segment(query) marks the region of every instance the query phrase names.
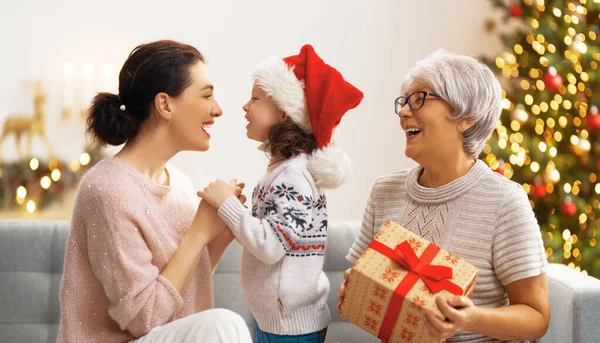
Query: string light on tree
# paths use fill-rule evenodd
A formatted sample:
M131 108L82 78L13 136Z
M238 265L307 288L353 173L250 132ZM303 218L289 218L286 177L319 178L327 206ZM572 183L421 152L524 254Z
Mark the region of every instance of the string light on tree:
M518 123L523 124L528 121L529 116L527 112L525 110L524 106L520 105L519 104L511 114L511 119L520 122Z
M547 173L547 179L551 182L555 184L559 182L560 180L560 173L558 170L554 169L550 169Z
M583 42L579 41L574 44L574 47L581 53L586 53L587 51L587 45Z
M578 144L577 146L579 151L581 151L581 154L584 155L588 153L590 151L591 147L591 143L586 139L580 139Z

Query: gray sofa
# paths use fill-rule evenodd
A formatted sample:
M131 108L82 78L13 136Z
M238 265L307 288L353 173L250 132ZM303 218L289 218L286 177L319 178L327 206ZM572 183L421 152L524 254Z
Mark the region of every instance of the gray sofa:
M0 342L55 342L60 318L58 295L69 223L65 221L0 221ZM541 342L580 343L600 342L600 281L576 272L562 265L551 265L548 272L552 311L551 327ZM336 304L337 288L342 279L342 272L351 265L344 258L359 228L359 222L337 222L330 226L325 269L332 285L329 303L334 318L328 333L327 342L353 343L378 342L376 338L340 318L335 308ZM237 244L232 244L228 249L214 278L216 307L228 308L242 315L250 326L252 318L241 290L239 273L241 250Z

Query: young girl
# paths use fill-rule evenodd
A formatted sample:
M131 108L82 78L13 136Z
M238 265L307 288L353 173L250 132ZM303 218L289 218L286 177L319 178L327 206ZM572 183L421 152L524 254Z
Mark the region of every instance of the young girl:
M357 106L363 98L362 92L346 82L337 70L323 62L310 45L304 45L299 54L282 59L271 58L258 65L253 74L254 82L251 100L242 107L246 113L248 138L263 143L261 147L268 155L271 162L266 173L253 192L251 211L246 209L235 196L235 186L218 179L198 194L219 210L219 215L229 226L237 239L245 247L242 262L242 278L244 290L251 310L256 320L256 342L288 342L291 337L296 342L324 342L325 332L331 318L327 304L329 281L322 270L327 236L327 216L324 189L334 189L342 184L349 170L349 158L339 148L329 147L333 130L347 111Z

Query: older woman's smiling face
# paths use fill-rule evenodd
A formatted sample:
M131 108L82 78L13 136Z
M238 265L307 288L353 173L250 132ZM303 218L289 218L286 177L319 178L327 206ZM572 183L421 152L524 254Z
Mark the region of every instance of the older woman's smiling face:
M431 159L435 159L442 154L450 153L456 149L463 150L462 131L466 130L471 124L457 120L449 119L454 110L449 103L439 97L431 95L426 95L422 108L411 110L408 104L401 108L399 112L400 124L406 135L406 146L405 155L422 165ZM406 89L405 98L412 95L411 100L414 108L419 107L424 94L414 93L423 91L435 93L436 91L420 80L416 80Z

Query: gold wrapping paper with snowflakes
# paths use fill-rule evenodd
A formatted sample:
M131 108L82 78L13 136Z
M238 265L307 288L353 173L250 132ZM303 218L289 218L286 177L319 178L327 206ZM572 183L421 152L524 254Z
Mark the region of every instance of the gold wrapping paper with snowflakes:
M431 310L441 318L443 317L435 302L435 297L450 298L456 295L471 296L478 272L477 268L391 221L387 221L353 267L347 281L344 299L341 305L340 315L347 320L359 326L368 332L388 343L405 342L411 343L432 342L424 323L426 319L424 309Z

